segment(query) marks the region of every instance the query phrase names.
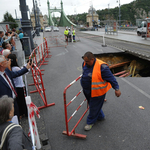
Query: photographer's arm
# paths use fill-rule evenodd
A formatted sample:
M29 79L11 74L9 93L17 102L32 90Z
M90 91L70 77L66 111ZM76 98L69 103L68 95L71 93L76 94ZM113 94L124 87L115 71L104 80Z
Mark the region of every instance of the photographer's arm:
M5 42L10 41L11 40L13 35L15 34L13 32L10 36L11 37L7 37L9 38L3 41Z
M26 67L23 67L21 70L17 71L14 72L14 71L11 72L12 78L16 78L17 77L23 75L28 72L28 68L29 70L33 64L34 63L30 64L30 62L28 62Z
M4 42L10 41L12 38L12 36L8 37L8 39L5 39Z

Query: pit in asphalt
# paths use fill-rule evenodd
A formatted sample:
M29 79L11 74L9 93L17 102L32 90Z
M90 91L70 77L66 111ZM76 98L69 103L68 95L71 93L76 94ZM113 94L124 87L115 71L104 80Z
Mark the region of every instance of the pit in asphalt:
M95 54L95 57L102 60L108 64L111 71L114 75L114 76L121 77L150 77L150 61L149 61L145 59L140 58L134 55L126 53L127 52L121 52L117 53L111 53Z

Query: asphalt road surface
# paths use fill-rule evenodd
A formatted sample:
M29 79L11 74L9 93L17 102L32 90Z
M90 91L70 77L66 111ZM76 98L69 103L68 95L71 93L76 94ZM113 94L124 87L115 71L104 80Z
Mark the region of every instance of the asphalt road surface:
M44 109L40 111L44 114L42 119L46 122L45 123L46 132L48 136L52 150L142 150L149 150L150 148L149 135L150 137L150 116L149 118L150 110L150 78L129 78L131 77L123 78L117 78L122 94L119 98L116 97L113 88L108 92L106 96L107 100L104 104L103 109L106 119L105 121L101 122L96 122L92 129L89 131L84 131L84 127L86 124L86 119L88 112L79 124L75 131L77 133L87 135L87 139L82 139L74 137L63 135L62 132L66 130L65 121L64 107L63 92L66 86L79 76L82 72L81 65L83 61L81 57L83 56L86 51L91 51L95 54L105 53L112 52L120 52L120 50L113 47L101 47L102 42L90 40L92 39L83 38L79 35L76 39L78 42L73 43L69 43L65 48L65 44L63 34L64 28L60 28L60 32L47 32L43 34L47 38L51 53L52 57L46 59L49 61L47 65L42 66L42 69L45 69L43 77L44 85L46 90L46 94L48 103L55 103L55 105ZM73 128L76 123L86 109L87 106L86 101L78 111L69 122L69 132ZM67 90L67 103L71 102L69 101L81 90L80 82L78 81ZM82 92L70 105L68 108L68 119L77 108L82 102L84 99ZM145 109L143 110L139 109L139 106L143 106ZM51 38L55 36L55 39ZM120 45L123 45L120 41ZM54 47L59 46L61 47Z
M114 47L120 50L127 51L135 55L139 56L144 59L149 60L150 60L150 47L149 45L145 45L141 43L136 43L132 42L132 40L130 36L129 37L130 41L131 40L131 42L123 41L121 41L122 39L119 40L114 38L114 39L110 36L112 38L108 38L106 35L105 40L105 44L111 47ZM86 38L93 40L91 41L96 41L102 43L103 43L103 37L98 35L85 34L79 31L78 33L77 31L77 35L81 38L79 39ZM127 34L131 35L129 34L133 35L133 38L135 35L135 39L137 37L136 33L137 32L131 32L133 31L127 32L123 31L125 32L121 32L121 35L125 35L126 36ZM144 40L140 37L138 37L139 39ZM101 29L102 31L103 33L104 32L103 29ZM97 32L96 30L95 33ZM101 34L101 31L99 31L100 32Z

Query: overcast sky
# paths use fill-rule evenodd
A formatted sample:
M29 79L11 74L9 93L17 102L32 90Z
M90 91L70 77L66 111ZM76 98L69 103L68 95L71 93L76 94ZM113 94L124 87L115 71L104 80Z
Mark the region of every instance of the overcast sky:
M77 14L81 13L88 12L88 10L91 4L93 4L93 7L97 10L101 10L107 8L109 3L109 8L113 8L119 6L119 2L118 4L117 0L62 0L64 9L66 15ZM19 8L19 4L20 6L19 0L0 0L0 14L1 12L0 18L0 22L2 22L3 18L3 16L6 12L7 11L12 14L13 17L16 18L15 10L16 10L18 19L19 18L21 18L21 14ZM48 0L37 0L40 9L43 15L48 14L47 1ZM50 0L50 7L55 7L60 8L60 4L61 0ZM27 4L31 13L31 11L33 7L33 0L26 0L26 4ZM133 1L134 0L120 0L120 4L123 5L123 4L127 4ZM60 13L54 13L55 16L60 16Z

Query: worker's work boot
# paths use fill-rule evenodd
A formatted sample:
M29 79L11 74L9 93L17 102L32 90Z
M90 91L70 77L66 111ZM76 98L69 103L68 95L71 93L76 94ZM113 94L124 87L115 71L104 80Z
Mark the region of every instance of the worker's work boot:
M83 128L87 131L89 131L92 127L94 124L88 125L88 124Z

